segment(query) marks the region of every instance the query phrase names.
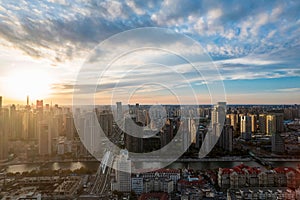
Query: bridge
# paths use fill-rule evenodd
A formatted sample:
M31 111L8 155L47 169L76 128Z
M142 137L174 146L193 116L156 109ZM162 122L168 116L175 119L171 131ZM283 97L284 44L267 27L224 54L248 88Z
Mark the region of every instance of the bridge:
M97 195L103 195L105 192L110 182L109 179L110 181L111 168L109 168L112 166L114 157L113 158L113 154L109 151L107 151L104 156L98 168L95 179L94 184L90 192L90 194ZM109 167L107 167L108 165Z
M258 156L251 151L249 151L249 154L255 161L264 166L273 168L273 164L269 161L268 161L263 158Z

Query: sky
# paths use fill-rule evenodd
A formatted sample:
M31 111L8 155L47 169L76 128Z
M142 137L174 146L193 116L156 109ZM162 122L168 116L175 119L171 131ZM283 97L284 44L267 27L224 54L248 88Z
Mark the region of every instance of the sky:
M149 27L157 27L171 30L176 34L184 36L198 42L202 47L201 55L207 54L217 68L225 90L226 100L229 104L300 104L300 1L225 1L205 0L201 1L173 0L151 0L147 1L129 0L118 1L82 0L32 0L22 1L0 0L0 93L4 104L19 103L26 103L26 96L29 95L31 103L38 99L60 104L73 104L74 90L84 96L84 91L92 90L98 103L112 103L118 100L126 102L157 103L193 103L194 91L200 104L211 103L208 88L214 84L215 77L197 78L192 68L170 52L145 50L129 53L113 63L114 67L102 74L101 80L95 75L92 85L88 76L77 86L79 73L91 63L94 57L103 56L103 47L109 54L124 48L145 46L145 40L151 41L153 46L167 45L168 48L186 55L194 50L174 37L164 38L149 34L124 36L124 31L133 31L138 28ZM91 69L90 73L101 74L105 68L97 66ZM119 42L114 42L109 38L121 36ZM112 91L123 90L122 97ZM199 59L193 62L199 63Z

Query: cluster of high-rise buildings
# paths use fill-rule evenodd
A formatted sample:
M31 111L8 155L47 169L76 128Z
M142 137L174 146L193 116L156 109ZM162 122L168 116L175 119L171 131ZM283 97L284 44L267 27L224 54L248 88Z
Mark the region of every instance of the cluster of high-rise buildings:
M284 122L284 114L282 113L267 113L269 114L261 113L255 114L247 113L243 113L239 114L235 113L231 113L226 115L227 121L228 119L227 123L233 126L234 130L236 133L240 133L241 135L244 139L249 139L251 138L251 134L260 134L271 135L277 133L279 133L284 131L283 120Z
M191 142L196 149L201 149L205 152L210 152L215 143L227 151L233 151L233 137L239 137L245 140L251 140L253 135L272 136L273 152L284 152L284 142L280 134L285 131L284 120L292 120L300 116L299 106L229 106L224 102L219 102L215 106L181 105L150 106L144 105L128 105L128 110L124 109L121 102L117 102L115 111L111 106L97 107L92 110L79 108L71 112L70 108L54 105L44 104L43 100L37 100L35 105L29 105L29 97L25 106L14 105L2 107L2 96L0 102L0 128L0 159L6 159L9 153L33 155L49 155L76 152L76 155L88 154L85 149L92 153L101 151L101 138L108 137L114 137L115 122L122 126L121 130L124 134L124 147L130 152L149 152L163 148L171 142L177 134L176 142L183 152L189 149ZM22 141L26 141L25 149L17 148ZM211 119L211 127L206 119Z

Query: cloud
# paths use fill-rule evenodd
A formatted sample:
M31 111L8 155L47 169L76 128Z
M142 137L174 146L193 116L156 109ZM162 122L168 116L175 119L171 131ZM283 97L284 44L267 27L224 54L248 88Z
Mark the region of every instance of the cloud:
M299 17L300 1L248 1L242 2L234 0L224 2L205 0L200 1L178 0L152 0L148 1L128 0L114 1L106 0L102 1L98 0L56 0L40 1L36 0L22 1L17 1L2 0L0 4L0 47L1 71L9 70L10 62L19 65L24 59L29 67L30 62L40 61L45 67L54 66L60 69L56 71L57 77L62 78L60 85L67 85L74 82L80 63L88 56L96 62L97 55L92 58L91 51L96 45L115 34L136 28L157 26L171 29L179 33L183 33L199 42L219 66L224 80L285 78L300 76L300 60L299 56L300 46L299 34L300 30L300 21ZM178 59L150 54L144 62L157 62L170 65L187 74L192 74L193 69ZM162 46L168 43L174 50L181 49L193 53L192 45L188 48L180 44L177 38L157 38L157 44ZM129 42L143 44L146 38L156 38L149 32ZM141 79L134 77L127 77L125 86L130 87L135 80L137 84L142 84ZM122 42L116 41L111 50L122 48ZM166 79L172 82L172 76L162 72ZM147 75L156 76L160 75L155 71L149 71ZM104 87L108 89L114 88L109 81ZM54 91L64 90L71 91L68 87L57 88ZM182 87L181 83L173 83L173 87ZM128 60L127 66L131 62L135 63L138 59ZM194 76L188 76L193 81L198 81ZM195 57L194 62L200 62ZM20 56L16 59L17 51Z
M300 88L283 88L281 89L277 89L274 91L282 92L286 92L284 93L289 92L293 93L296 92L300 92Z

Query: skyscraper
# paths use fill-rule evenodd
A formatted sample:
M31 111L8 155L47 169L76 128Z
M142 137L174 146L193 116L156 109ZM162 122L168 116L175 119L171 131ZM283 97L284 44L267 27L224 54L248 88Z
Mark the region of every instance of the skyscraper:
M226 115L226 102L218 102L214 107L212 111L212 115L211 118L212 124L221 124L219 125L223 126L225 121Z
M248 116L252 117L251 118L251 131L252 133L256 133L257 131L257 115L253 114Z
M117 108L117 120L121 120L123 118L122 103L120 102L116 102Z
M272 136L272 152L277 153L284 153L285 151L285 144L283 139L280 135L280 133L274 133Z
M266 133L267 135L271 135L275 133L276 133L276 116L272 114L270 114L266 116Z
M65 120L65 125L66 123L65 128L66 136L68 140L72 140L74 139L75 131L76 129L74 124L74 120L72 116L67 116Z
M142 127L135 123L136 118L132 118L128 116L125 119L125 145L129 152L134 152L139 153L143 151L143 138L137 136L142 136L143 132L143 127Z
M129 159L128 151L126 150L121 150L120 153L118 161L117 159L117 164L116 179L118 187L118 191L125 192L130 192L131 190L131 162Z
M284 127L283 122L284 120L283 113L275 113L276 119L276 132L280 133L284 131Z
M81 132L81 137L83 137L83 143L90 153L94 153L98 151L99 147L98 145L99 139L98 137L97 139L98 134L97 133L97 126L98 120L97 122L97 117L93 112L89 112L85 114L85 118L83 119L84 123L84 128L82 134Z
M42 111L43 109L43 100L37 100L36 103L36 109Z
M161 143L161 147L163 147L169 143L173 138L173 128L172 124L173 122L169 120L168 120L162 129L161 138L160 136Z
M111 136L113 132L112 130L113 128L113 114L111 112L107 111L103 111L98 114L98 120L101 128L106 136Z
M218 142L218 145L225 150L231 152L233 148L233 127L230 125L225 125L223 128L221 135Z
M209 129L207 134L206 135L202 144L202 146L199 153L199 157L202 157L206 155L211 151L214 146L218 142L219 138L221 135L222 130L225 123L226 117L226 102L218 102L214 107L212 110L211 115L211 129Z
M7 159L8 153L7 148L8 150L8 136L9 122L8 124L9 118L9 113L8 109L3 108L5 109L0 109L0 161L3 160Z
M259 117L259 132L265 134L266 132L266 115L264 114L260 114Z
M240 123L240 130L242 138L246 140L250 140L251 138L251 117L249 116L241 116Z
M39 155L50 155L51 153L51 147L52 143L51 138L51 129L49 125L48 121L45 120L45 121L39 123L38 128L38 141Z

